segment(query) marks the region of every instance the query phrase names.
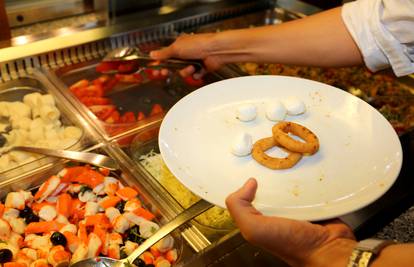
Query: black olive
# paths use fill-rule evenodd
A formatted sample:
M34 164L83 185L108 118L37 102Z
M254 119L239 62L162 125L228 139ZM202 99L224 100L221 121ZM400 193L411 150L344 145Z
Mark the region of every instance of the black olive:
M27 225L28 224L32 222L39 222L39 220L40 220L38 216L33 213L30 214L26 216L28 217L25 217L25 221Z
M121 214L122 213L124 212L124 209L126 201L121 200L121 201L116 204L115 208L119 210Z
M152 264L149 264L145 265L145 267L154 267L156 266Z
M19 212L19 216L22 218L26 218L27 217L31 214L33 214L33 212L31 208L27 206L25 206L25 208Z
M37 188L31 189L30 192L31 192L33 196L38 192L39 188L38 186Z
M0 134L0 147L2 147L6 144L7 140L3 134Z
M126 240L131 241L136 243L141 244L146 240L140 236L139 226L137 225L136 225L127 230L126 235Z
M55 232L51 235L50 239L53 245L56 245L54 246L60 245L65 246L67 243L66 237L61 233L59 232Z
M144 261L142 259L138 258L132 263L138 267L146 267L146 265Z
M9 262L12 260L13 256L12 252L10 251L12 250L6 249L0 249L0 263L4 263Z

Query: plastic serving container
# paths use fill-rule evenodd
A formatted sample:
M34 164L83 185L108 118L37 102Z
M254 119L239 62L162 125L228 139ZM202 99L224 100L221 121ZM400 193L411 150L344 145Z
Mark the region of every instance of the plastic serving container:
M33 174L0 182L0 198L4 204L5 198L9 192L13 192L21 190L32 191L33 195L42 184L50 177L57 174L65 167L81 166L85 164L69 161L64 161L60 160L55 164L43 169L39 169ZM124 186L128 186L135 189L138 193L137 198L141 201L141 206L152 213L156 217L151 220L155 222L161 226L169 221L163 212L163 209L159 209L160 205L156 200L156 194L153 192L149 192L139 181L135 175L128 170L119 160L120 169L112 172L106 175L118 179ZM174 266L181 260L185 246L182 238L178 230L177 230L170 234L174 240L174 244L173 248L175 248L177 252L177 259L172 266ZM104 145L102 148L92 150L91 152L106 154ZM121 234L123 238L127 237Z
M3 140L7 136L13 135L15 137L8 137L18 143L24 142L25 145L30 145L37 146L33 142L37 141L41 147L39 140L43 140L44 145L54 148L77 150L83 148L88 142L88 138L79 122L78 116L73 114L68 107L67 103L48 89L49 87L36 78L30 77L7 82L0 85L0 102L3 104L1 113L8 112L11 114L0 114L0 124L3 124L2 130ZM0 181L9 179L20 175L25 172L35 169L53 161L55 159L38 155L33 155L11 152L11 155L6 155L3 163L13 167L0 169ZM15 117L14 122L9 118L22 110L21 107L16 107L4 106L4 103L22 102L25 95L34 93L38 93L42 96L49 93L52 97L46 101L54 100L55 105L50 105L56 107L58 111L52 108L50 109L45 108L46 104L40 104L34 108L30 108L30 115L24 119L25 123L19 117ZM50 114L56 116L52 114L58 114L59 119L47 123L46 114ZM76 138L65 138L70 135L67 131L66 135L62 132L65 128L68 131L73 130L77 131ZM18 165L14 166L10 163L5 162L11 160ZM42 126L44 131L39 132L35 132ZM38 113L43 115L34 115L36 109ZM9 132L12 130L21 129L23 130ZM32 123L36 117L36 123ZM74 126L78 129L76 129L69 126ZM16 159L9 157L16 156ZM51 145L54 142L56 146Z
M153 70L142 71L140 74L120 75L106 75L101 73L96 70L100 63L99 61L91 61L86 63L76 64L71 66L58 69L49 74L56 77L59 82L63 85L61 90L65 97L67 97L93 121L97 123L100 132L107 137L112 137L122 133L130 129L138 127L160 119L164 116L165 112L180 99L190 92L206 84L220 80L221 78L214 74L209 74L205 76L201 82L182 78L178 73L178 69L169 69L169 74L155 76ZM92 99L82 95L86 90L76 89L77 86L84 86L81 88L92 88L103 81L103 93L99 92L97 93L91 92L91 95L101 95L101 97Z
M130 143L120 141L120 143L129 143L128 145L124 145L123 149L128 156L142 169L147 178L160 184L184 210L200 199L183 185L177 179L168 169L161 157L158 146L158 132L160 124L158 124L143 130L131 136L124 137L124 140L132 140ZM193 223L209 240L213 242L237 228L234 223L227 210L215 206L194 219Z

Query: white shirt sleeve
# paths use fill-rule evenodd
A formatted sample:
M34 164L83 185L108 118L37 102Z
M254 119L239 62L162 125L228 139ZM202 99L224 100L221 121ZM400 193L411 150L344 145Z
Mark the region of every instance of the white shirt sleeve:
M362 53L365 63L370 70L375 71L391 67L397 76L402 76L414 73L414 0L359 0L344 5L342 9L342 17L346 26Z

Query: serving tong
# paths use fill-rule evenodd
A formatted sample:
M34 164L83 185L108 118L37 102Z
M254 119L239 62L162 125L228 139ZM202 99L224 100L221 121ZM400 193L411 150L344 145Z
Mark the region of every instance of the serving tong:
M115 170L120 169L116 161L109 157L101 154L92 153L88 152L83 152L64 150L34 147L22 146L11 146L7 147L0 148L0 156L1 156L12 151L22 151L39 154L60 158L78 161L78 162L87 163L98 167L102 167L111 170Z
M203 67L202 61L194 60L188 60L176 59L172 58L163 60L156 65L149 65L149 63L156 61L147 54L141 51L138 47L134 46L126 46L122 47L116 48L111 51L103 58L102 62L125 62L132 61L137 64L135 64L135 68L133 68L128 72L122 72L124 74L128 74L140 72L146 68L156 69L165 68L182 68L186 67L190 65L194 66L196 72L200 71ZM121 73L116 69L105 72L107 74L112 74Z

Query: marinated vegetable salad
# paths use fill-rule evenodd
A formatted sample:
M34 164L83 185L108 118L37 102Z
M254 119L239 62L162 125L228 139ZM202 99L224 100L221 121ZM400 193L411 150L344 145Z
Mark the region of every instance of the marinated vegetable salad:
M66 167L56 175L52 176L41 185L37 191L26 191L22 190L8 193L4 201L0 202L0 266L9 267L32 267L65 266L75 263L81 260L101 255L117 259L123 258L130 254L144 241L152 235L159 229L159 225L154 221L155 215L143 207L138 197L139 193L135 188L124 185L106 169L93 167L87 165L81 166ZM167 236L141 255L139 259L134 262L139 267L146 266L167 267L172 265L177 259L177 250L174 246L174 240L173 236Z

